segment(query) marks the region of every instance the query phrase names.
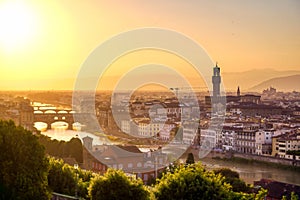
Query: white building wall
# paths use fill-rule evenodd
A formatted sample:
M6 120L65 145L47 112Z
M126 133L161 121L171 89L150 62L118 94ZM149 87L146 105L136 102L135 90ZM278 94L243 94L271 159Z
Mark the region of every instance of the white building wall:
M217 142L216 135L217 134L215 130L203 129L202 128L200 135L201 133L201 136L200 143L202 147L208 148L212 149L212 148L216 147Z

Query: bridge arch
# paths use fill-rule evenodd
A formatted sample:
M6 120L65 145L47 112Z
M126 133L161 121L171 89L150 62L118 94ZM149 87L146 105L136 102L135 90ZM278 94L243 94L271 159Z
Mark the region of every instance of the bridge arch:
M43 114L51 114L58 113L54 110L47 110L43 112L45 113Z
M40 131L46 131L48 128L48 124L44 122L35 122L34 125L35 128Z
M58 114L68 114L68 111L62 110L57 111Z
M51 129L61 129L65 130L69 128L69 124L67 122L63 121L57 121L52 123L51 124Z
M65 122L69 124L69 129L73 129L73 124L76 129L82 129L86 128L86 125L89 124L89 123L91 119L91 114L83 113L77 113L73 111L65 110L60 110L66 112L59 112L59 110L55 110L55 112L48 112L51 110L49 110L46 112L45 112L41 110L37 111L34 111L34 122L43 122L48 124L48 129L50 129L52 123L59 121L61 121ZM74 124L74 116L76 116L79 121L76 121L81 123L80 127L79 124ZM83 125L81 124L85 124L85 126Z

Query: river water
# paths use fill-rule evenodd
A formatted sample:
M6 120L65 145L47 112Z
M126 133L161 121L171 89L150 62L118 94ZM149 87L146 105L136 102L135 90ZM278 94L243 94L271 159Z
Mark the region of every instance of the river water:
M275 180L277 181L300 185L300 169L297 171L292 171L287 169L277 168L271 165L269 166L256 163L251 164L239 163L235 163L230 161L218 160L207 157L200 161L205 165L207 169L214 169L226 167L238 172L240 176L246 183L253 184L253 182L261 179L262 178ZM42 132L42 134L46 135L54 139L68 141L73 137L77 137L81 139L87 136L94 138L93 145L100 145L108 142L93 134L85 132L72 130L66 130L58 127L57 129L53 129ZM50 109L52 105L48 105L36 102L33 102L33 106L39 106L43 106L44 109ZM36 111L37 107L35 107ZM56 107L53 108L56 109Z
M77 137L81 139L87 136L93 138L93 145L101 145L105 143L107 144L107 142L99 137L93 134L87 132L70 130L58 129L50 129L52 130L42 131L41 133L51 138L52 139L67 141L71 140L73 137Z
M229 168L239 173L241 179L243 179L246 183L253 184L253 181L255 181L259 180L263 178L266 179L270 179L282 182L300 185L300 169L297 171L282 168L278 168L271 165L267 165L256 163L249 164L247 163L239 163L231 161L227 161L216 159L208 158L208 157L201 160L202 164L203 164L209 169L213 169L220 168L224 167Z

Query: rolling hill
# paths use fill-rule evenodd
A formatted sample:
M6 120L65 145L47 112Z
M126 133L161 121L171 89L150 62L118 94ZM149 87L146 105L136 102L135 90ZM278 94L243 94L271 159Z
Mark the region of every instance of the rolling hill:
M268 88L271 86L275 88L279 91L300 91L300 74L296 75L280 77L273 78L262 82L250 88L249 91L258 91L260 92L267 88Z
M226 90L231 90L236 91L236 90L239 85L242 91L246 91L252 89L254 85L255 86L267 80L280 77L291 76L300 74L300 71L296 70L291 70L279 71L272 69L264 68L266 69L256 69L240 72L223 72L222 75L222 79L224 86Z

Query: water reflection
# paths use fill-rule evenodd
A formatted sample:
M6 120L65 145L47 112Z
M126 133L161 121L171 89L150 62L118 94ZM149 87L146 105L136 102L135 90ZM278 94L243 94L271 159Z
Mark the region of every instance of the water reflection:
M51 138L52 139L67 141L71 140L73 137L77 137L81 139L87 136L93 138L93 145L97 145L108 144L106 138L100 137L91 133L79 131L70 130L60 129L50 129L52 130L42 131L41 133Z
M244 180L246 183L253 184L253 181L256 181L261 179L262 178L275 180L277 181L300 185L300 170L296 171L292 171L287 169L277 168L271 165L266 165L255 163L251 164L241 163L234 163L230 161L218 160L217 160L210 158L204 158L203 160L202 158L202 163L209 169L214 169L223 167L230 168L230 169L238 172L240 176L240 178Z

